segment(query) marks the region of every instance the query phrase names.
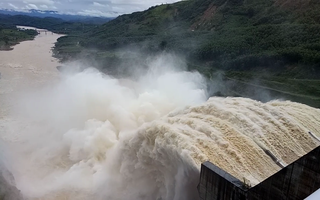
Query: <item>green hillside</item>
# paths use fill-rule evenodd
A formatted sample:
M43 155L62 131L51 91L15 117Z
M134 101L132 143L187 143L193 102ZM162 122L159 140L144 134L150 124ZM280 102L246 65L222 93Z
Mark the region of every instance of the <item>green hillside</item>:
M190 0L177 3L152 7L145 11L121 16L76 38L72 36L67 39L61 39L57 45L57 49L61 50L60 56L63 57L64 53L72 56L84 48L92 48L108 52L130 45L142 46L142 50L146 52L156 52L165 50L183 53L190 58L190 62L214 68L244 70L262 67L283 72L285 66L302 65L306 72L300 75L300 70L292 71L291 75L308 76L310 70L319 71L320 53L320 2L316 0L295 1L277 0ZM319 77L319 72L311 75ZM64 42L68 43L68 48L65 46ZM309 69L305 69L307 65Z
M135 57L129 51L138 51L146 55L150 55L161 52L172 52L186 58L190 70L195 69L212 78L216 72L223 71L225 83L228 87L222 95L245 96L251 97L256 95L244 88L252 87L265 90L273 96L279 96L307 103L314 106L320 106L319 89L317 85L320 75L320 1L315 0L188 0L172 4L168 4L152 7L145 11L120 16L114 20L92 29L85 33L77 35L69 35L58 40L55 50L55 55L62 60L77 58L90 60L104 70L114 74L127 72L132 63L142 64L139 56ZM129 49L127 54L119 53L124 49ZM250 84L254 79L259 79L258 83Z

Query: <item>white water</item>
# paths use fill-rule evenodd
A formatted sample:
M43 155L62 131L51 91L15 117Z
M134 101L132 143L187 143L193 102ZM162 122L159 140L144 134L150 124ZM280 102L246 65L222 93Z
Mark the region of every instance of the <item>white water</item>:
M50 56L49 48L58 36L49 34L37 37L35 41L23 42L10 52L0 52L2 78L0 82L1 107L0 114L0 164L6 184L7 189L18 188L21 194L15 196L6 191L7 199L23 198L28 199L87 199L130 200L134 199L191 200L197 199L197 187L201 162L209 160L241 180L246 179L253 185L263 180L280 169L262 150L266 148L287 165L317 146L318 142L308 135L308 130L319 136L320 124L320 111L302 104L274 101L265 104L245 98L212 98L207 101L205 80L200 74L182 71L174 66L175 57L167 55L159 56L149 63L150 71L137 81L118 80L90 69L83 72L59 76L55 68L57 64Z

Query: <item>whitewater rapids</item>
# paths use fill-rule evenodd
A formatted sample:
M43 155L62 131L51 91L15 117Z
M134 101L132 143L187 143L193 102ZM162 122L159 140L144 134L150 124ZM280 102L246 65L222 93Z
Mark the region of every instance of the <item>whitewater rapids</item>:
M37 92L22 99L27 105L19 108L19 115L28 123L12 123L12 132L20 131L19 142L10 141L7 137L2 137L2 164L7 169L3 172L8 182L18 188L26 199L162 199L196 199L200 164L208 160L241 180L245 179L254 185L281 169L263 150L267 149L285 164L291 163L317 146L318 142L309 135L308 130L318 135L320 128L320 110L302 104L285 101L275 101L264 103L244 98L223 98L213 97L206 101L203 79L199 73L183 72L164 73L158 77L153 77L154 85L144 84L146 80L135 83L127 84L102 74L94 70L89 70L66 77L56 87Z
M9 60L9 56L3 56L3 62L0 66L4 75L0 81L0 172L0 183L6 187L0 187L0 197L6 200L24 199L31 200L85 200L89 199L102 200L193 200L198 199L197 187L201 162L210 161L239 179L244 180L253 186L281 169L264 151L269 151L285 165L289 164L318 146L320 142L308 135L309 130L320 138L320 110L301 104L288 101L274 101L263 103L245 98L208 98L206 90L206 80L199 73L173 69L177 58L166 55L155 58L149 64L150 70L142 76L133 80L113 78L93 69L59 75L51 65L56 66L54 59L46 68L31 62L41 60L36 59L38 54L34 53L34 60L17 64ZM33 50L44 46L30 41L18 46L16 52L25 53L24 49L33 44ZM39 36L37 40L47 40L45 36ZM33 56L29 55L20 59L27 59Z

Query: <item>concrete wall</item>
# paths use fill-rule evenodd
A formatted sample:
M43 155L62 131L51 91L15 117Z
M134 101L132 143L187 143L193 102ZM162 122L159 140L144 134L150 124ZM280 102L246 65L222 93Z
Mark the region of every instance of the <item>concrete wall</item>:
M305 198L315 191L320 187L320 146L301 158L294 162L259 184L251 188L249 188L241 181L209 162L202 163L201 169L200 182L198 186L199 195L201 200L279 200L301 200Z

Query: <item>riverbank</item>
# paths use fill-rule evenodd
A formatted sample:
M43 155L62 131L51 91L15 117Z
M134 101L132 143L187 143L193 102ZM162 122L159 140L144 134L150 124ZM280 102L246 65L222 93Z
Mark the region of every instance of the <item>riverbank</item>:
M1 75L0 84L0 154L0 199L4 200L21 199L19 192L16 188L10 185L15 181L10 179L10 174L6 174L6 171L1 171L6 163L1 162L5 160L2 156L4 145L11 143L18 143L20 138L18 129L12 128L13 123L21 124L21 126L27 126L19 121L16 113L14 112L18 105L18 101L24 91L28 91L37 88L43 87L59 79L59 73L56 67L58 64L58 60L52 57L52 48L57 39L63 35L60 35L49 32L47 34L41 33L36 36L34 40L24 41L14 46L11 51L0 51L0 71Z
M0 51L8 51L13 50L13 47L23 41L32 40L33 40L38 33L36 30L32 29L21 29L13 25L10 25L0 24Z
M61 35L51 33L46 35L41 33L36 36L34 40L22 42L14 47L12 51L0 51L0 71L1 75L0 84L0 102L1 106L0 113L0 118L8 117L10 108L13 108L12 102L21 91L25 91L33 88L42 86L49 82L58 78L59 74L56 68L58 64L58 60L52 57L52 49L54 44Z

